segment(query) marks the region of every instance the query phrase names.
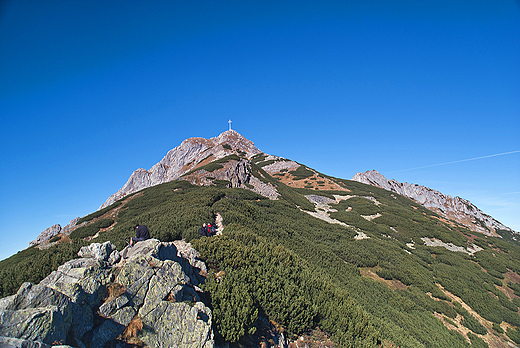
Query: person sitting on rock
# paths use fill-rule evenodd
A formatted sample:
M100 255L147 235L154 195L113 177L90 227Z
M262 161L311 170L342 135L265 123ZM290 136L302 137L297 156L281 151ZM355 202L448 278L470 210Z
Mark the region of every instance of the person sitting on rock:
M150 237L149 231L146 225L139 225L139 224L135 226L136 232L136 237L132 237L130 240L130 244L131 246L135 243L141 241L143 241L151 238Z
M198 233L202 236L206 236L206 223L203 223L202 227L199 228Z
M203 223L203 225L198 231L201 236L205 236L210 237L211 235L208 228L209 224Z

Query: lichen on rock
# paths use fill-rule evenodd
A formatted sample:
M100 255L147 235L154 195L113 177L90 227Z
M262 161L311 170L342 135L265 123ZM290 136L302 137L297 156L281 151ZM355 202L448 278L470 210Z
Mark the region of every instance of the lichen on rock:
M211 311L201 300L199 284L204 281L202 270L206 271L206 266L198 258L198 253L186 242L161 243L153 238L118 252L110 242L92 244L81 249L78 254L81 258L69 261L61 266L38 284L24 283L16 294L0 300L0 345L6 342L14 346L33 347L44 347L60 342L76 347L102 347L109 342L123 339L125 328L137 320L141 325L139 330L132 330L132 334L147 346L162 347L214 347Z

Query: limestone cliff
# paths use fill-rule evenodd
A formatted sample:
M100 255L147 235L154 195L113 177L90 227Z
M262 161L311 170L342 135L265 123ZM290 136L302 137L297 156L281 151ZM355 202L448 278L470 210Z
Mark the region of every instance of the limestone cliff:
M131 193L136 192L145 188L178 179L183 175L201 166L233 154L238 154L243 157L249 158L262 152L255 147L253 142L249 141L237 132L232 129L222 133L218 136L210 139L198 138L191 138L184 141L178 146L168 152L164 158L148 170L140 168L133 172L125 185L108 199L100 208L103 208Z
M493 236L499 236L496 231L499 230L514 232L513 230L483 212L469 201L458 196L452 197L427 187L414 184L402 183L393 179L389 180L377 171L373 170L355 174L352 180L371 185L395 192L411 199L444 217L444 218L453 220L467 227L471 230Z

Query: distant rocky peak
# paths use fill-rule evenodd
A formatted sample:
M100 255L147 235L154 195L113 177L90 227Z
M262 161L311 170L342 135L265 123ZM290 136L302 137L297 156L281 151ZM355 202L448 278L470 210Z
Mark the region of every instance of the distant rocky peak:
M392 190L392 187L386 177L381 174L375 170L371 170L364 173L359 172L355 174L352 180L378 187L388 190Z
M516 232L483 212L469 201L459 197L452 197L427 187L415 184L403 183L393 179L389 180L384 176L375 170L371 170L363 173L360 172L355 174L351 180L378 187L403 195L415 201L430 210L445 218L453 220L465 226L471 230L493 236L501 237L497 234L497 230Z
M63 229L60 224L56 224L48 228L40 233L36 240L29 243L29 247L30 246L41 244L48 244L49 240L53 237L61 233L64 235L68 235L72 231L76 224L80 220L80 216L76 218L71 220Z

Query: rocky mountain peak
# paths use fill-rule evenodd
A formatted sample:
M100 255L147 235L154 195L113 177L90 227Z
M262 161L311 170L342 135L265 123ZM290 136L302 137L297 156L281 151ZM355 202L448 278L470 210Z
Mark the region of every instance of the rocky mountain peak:
M237 155L241 157L250 158L262 152L255 147L253 142L247 139L234 130L228 130L213 138L207 139L199 137L190 138L185 140L178 146L170 150L163 159L148 170L141 168L134 171L124 186L109 198L100 208L103 208L109 205L131 193L153 186L178 179L187 173L197 168L231 155Z
M70 233L76 224L80 220L80 216L76 218L71 220L68 225L66 225L63 229L60 224L56 224L46 229L39 234L36 240L29 242L29 246L48 243L51 238L61 233L66 234Z
M384 176L375 170L371 170L364 173L359 172L355 174L352 180L375 186L389 190L391 190L391 186L385 176Z
M500 237L497 231L502 230L513 232L513 230L483 212L469 201L459 197L452 197L427 187L415 184L403 183L393 179L389 180L384 176L375 170L371 170L363 173L360 172L355 174L352 180L378 187L400 194L409 198L447 219L453 220L465 226L471 230L493 236Z
M229 130L220 134L218 137L214 138L218 145L227 144L234 148L240 149L245 152L249 152L253 155L262 152L255 147L253 142L247 139L240 134L234 130Z

